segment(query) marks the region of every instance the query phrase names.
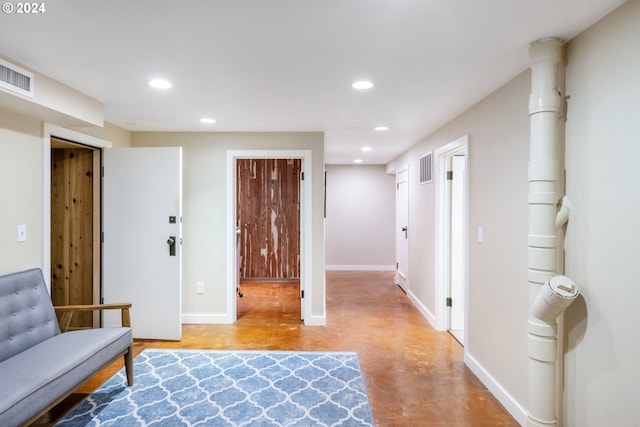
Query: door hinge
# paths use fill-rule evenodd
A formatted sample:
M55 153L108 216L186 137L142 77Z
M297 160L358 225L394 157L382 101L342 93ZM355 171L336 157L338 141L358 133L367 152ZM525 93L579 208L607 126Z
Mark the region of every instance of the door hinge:
M304 290L301 290L301 298L304 298Z
M100 304L104 304L104 298L102 297L100 297Z
M397 261L396 266L396 270L399 269L399 264Z
M104 178L104 166L102 166L101 169L101 177Z
M449 180L453 180L453 171L447 171L446 179Z
M301 172L301 180L304 180L304 172Z
M452 307L452 299L451 297L447 297L446 300L446 307Z
M397 190L399 190L399 183L396 184Z
M101 232L100 239L101 239L101 243L104 243L104 232Z

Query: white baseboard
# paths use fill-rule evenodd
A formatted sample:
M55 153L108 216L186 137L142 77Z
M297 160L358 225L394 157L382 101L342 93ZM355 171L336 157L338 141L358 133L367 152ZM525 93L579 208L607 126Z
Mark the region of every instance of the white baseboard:
M230 316L219 314L182 314L182 324L231 324L235 323ZM304 324L308 326L326 326L326 316L309 316L304 320Z
M474 358L465 351L464 360L465 363L469 368L480 380L521 426L525 426L527 422L527 411L510 395L507 392Z
M182 324L231 324L235 321L229 316L225 314L182 314Z
M505 408L516 420L521 426L525 426L527 422L527 414L525 409L510 395L506 391L474 358L465 351L464 358L464 362L469 368ZM407 295L412 302L427 321L437 330L435 316L408 290Z
M326 326L326 316L305 316L304 323L305 326Z
M395 265L325 265L325 270L346 271L395 271Z
M437 329L435 325L436 325L435 317L410 291L407 291L407 295L412 302L423 316L430 324L435 329Z

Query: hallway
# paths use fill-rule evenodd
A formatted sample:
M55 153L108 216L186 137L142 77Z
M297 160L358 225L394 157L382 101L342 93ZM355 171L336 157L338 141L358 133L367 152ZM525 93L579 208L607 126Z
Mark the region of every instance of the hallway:
M235 325L184 325L182 342L137 341L135 345L136 355L145 348L172 347L176 348L335 351L357 351L364 377L376 426L458 426L481 427L518 426L516 422L464 364L462 348L449 333L434 331L403 292L393 283L393 272L356 272L328 271L326 275L327 327L303 327L299 319L300 302L297 283L265 284L242 283L244 297L238 300L238 320ZM122 366L117 362L90 381L35 424L48 425L103 382Z

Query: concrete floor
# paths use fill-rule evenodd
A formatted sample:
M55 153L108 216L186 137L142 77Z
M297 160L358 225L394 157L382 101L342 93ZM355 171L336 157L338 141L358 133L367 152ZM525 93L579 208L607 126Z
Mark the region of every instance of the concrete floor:
M326 275L326 305L327 327L303 326L300 320L300 303L298 283L258 283L246 282L242 284L243 298L237 298L238 321L233 325L183 325L183 339L179 342L153 341L136 341L134 347L136 355L145 348L243 349L329 351L357 351L368 393L376 426L465 426L482 427L519 426L516 422L463 363L463 347L448 333L433 330L399 287L393 284L393 272L348 272L328 271ZM72 395L33 425L50 425L123 366L118 361L81 387Z

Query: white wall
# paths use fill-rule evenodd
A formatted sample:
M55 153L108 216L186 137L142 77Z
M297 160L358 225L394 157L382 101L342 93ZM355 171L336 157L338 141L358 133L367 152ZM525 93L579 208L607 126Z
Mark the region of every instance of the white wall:
M383 166L347 165L326 165L326 219L325 223L326 243L326 269L387 270L395 270L395 176L386 173Z
M8 111L0 110L0 274L37 267L43 268L43 176L42 125L39 120L30 119ZM27 242L17 243L17 225L27 225Z
M111 142L112 147L131 147L131 132L107 122L105 122L103 127L100 128L96 127L77 127L71 128L71 130Z
M638 426L635 388L640 382L638 328L640 317L636 302L640 297L640 273L633 268L640 254L635 238L640 235L640 192L635 187L640 178L637 160L640 156L639 108L640 90L640 2L632 0L569 43L567 47L567 93L570 97L566 135L566 192L574 204L566 233L565 249L566 273L578 282L582 295L567 311L564 329L564 374L560 381L564 385L561 424L575 427ZM410 230L409 293L417 304L432 314L440 301L434 301L436 285L433 272L435 187L417 185L418 157L465 134L469 134L470 211L469 256L469 326L466 332L465 361L516 418L524 424L528 395L526 323L528 314L527 261L527 219L529 123L527 104L530 90L530 72L525 71L389 164L386 170L393 171L409 163ZM484 243L476 242L477 226L484 227Z
M630 1L568 44L567 91L569 96L566 150L567 193L572 203L572 212L566 231L566 273L577 282L582 296L565 312L565 425L584 427L640 425L637 388L640 383L640 311L637 306L640 299L640 273L637 268L640 252L637 239L640 235L640 170L638 164L640 152L640 1Z
M469 238L468 328L465 333L465 358L472 369L481 376L494 392L507 391L498 396L507 407L521 418L523 414L521 407L527 400L527 358L526 327L528 302L527 271L527 201L528 183L527 172L529 137L528 98L530 90L530 73L524 72L448 124L413 147L405 154L387 165L388 170L397 170L409 163L409 248L408 293L417 305L432 317L437 313L437 305L446 301L435 301L436 287L435 269L436 265L436 189L438 185L439 174L436 150L464 135L469 135L468 163L470 224ZM434 150L434 183L419 185L419 157ZM479 244L476 239L477 226L483 226L484 242Z
M305 322L311 323L315 318L319 323L325 320L324 289L324 231L323 208L324 154L324 135L320 132L264 133L133 132L131 139L133 146L183 146L183 316L214 321L228 315L226 305L228 285L226 279L227 258L226 247L227 226L226 187L227 178L226 163L226 150L311 150L313 163L312 186L313 246L312 273L311 278L313 287L311 317L305 313ZM207 291L201 295L195 293L196 282L204 282Z

